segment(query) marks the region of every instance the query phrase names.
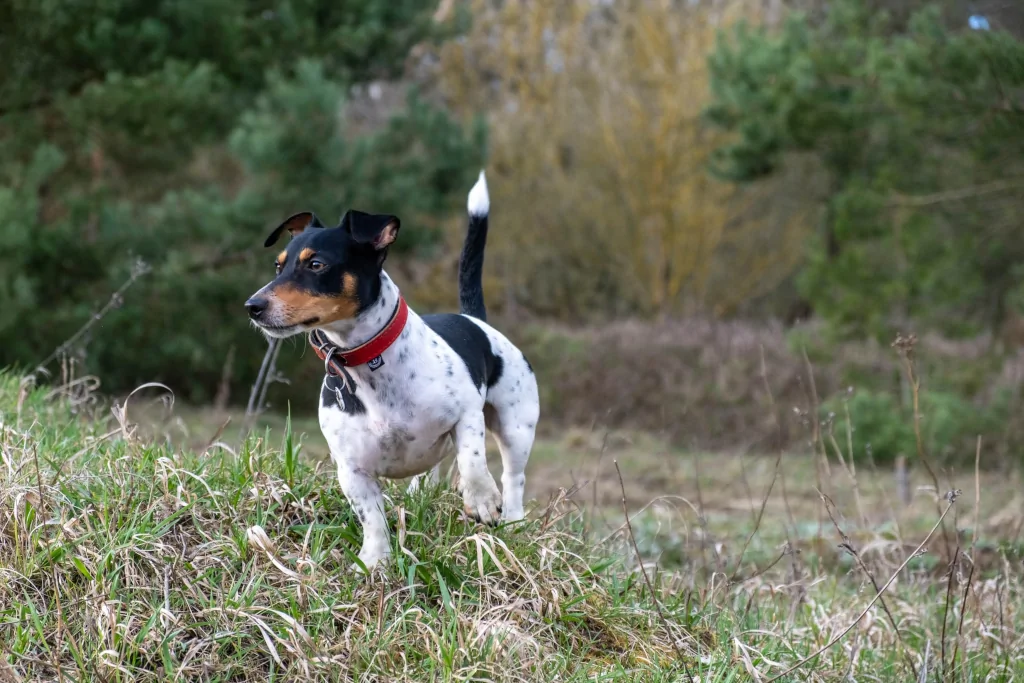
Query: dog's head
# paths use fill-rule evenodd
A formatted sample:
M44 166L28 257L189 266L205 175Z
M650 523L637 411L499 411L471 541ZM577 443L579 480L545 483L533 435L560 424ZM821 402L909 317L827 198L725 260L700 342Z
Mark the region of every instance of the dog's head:
M346 213L336 228L326 228L312 212L303 212L290 217L272 232L265 242L265 247L272 247L286 229L293 237L287 247L275 259L276 277L252 296L245 304L252 321L270 336L282 338L355 317L378 298L381 284L380 274L389 246L397 237L401 221L395 216L369 214L353 210Z

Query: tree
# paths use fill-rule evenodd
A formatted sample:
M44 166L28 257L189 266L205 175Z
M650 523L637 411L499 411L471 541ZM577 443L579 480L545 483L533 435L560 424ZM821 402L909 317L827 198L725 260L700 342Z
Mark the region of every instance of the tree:
M128 275L138 258L150 264L152 270L125 294L123 306L97 324L83 343L85 370L97 373L113 392L150 380L165 380L187 398L208 399L218 384L229 348L236 348L235 385L246 385L257 370L264 347L249 328L240 304L274 272L260 248L266 233L288 213L311 207L327 220L354 204L401 214L407 227L397 249L409 249L436 239L436 222L458 205L482 160L482 130L469 131L415 95L397 112L385 113L369 132L355 135L348 124L345 102L352 85L399 76L414 45L448 37L456 24L438 25L430 17L436 3L425 0L244 2L240 0L56 2L13 1L0 8L0 57L8 66L0 87L0 237L4 244L0 267L0 365L32 366L88 319Z
M809 206L792 191L797 172L765 189L740 190L707 175L708 156L724 139L700 118L709 91L705 59L714 45L715 27L755 11L756 2L694 3L641 0L603 4L574 0L560 3L474 2L473 27L465 41L447 43L442 47L440 86L454 110L489 112L491 185L495 209L492 240L507 298L540 314L559 316L638 314L664 315L687 311L726 313L794 271L799 251L790 247L804 238ZM769 203L781 193L794 201Z
M928 4L898 23L863 0L833 2L819 24L794 14L778 33L740 26L723 38L710 61L713 102L706 112L710 120L733 137L716 151L713 165L719 175L747 185L784 170L795 154L813 155L828 183L822 229L809 244L808 265L801 276L803 294L838 333L855 336L870 333L887 341L898 328L914 321L950 332L969 332L1001 322L1024 258L1024 236L1015 228L1024 197L1024 170L1020 161L1024 143L1024 104L1019 93L1024 81L1024 45L1008 33L974 31L944 23L937 4Z

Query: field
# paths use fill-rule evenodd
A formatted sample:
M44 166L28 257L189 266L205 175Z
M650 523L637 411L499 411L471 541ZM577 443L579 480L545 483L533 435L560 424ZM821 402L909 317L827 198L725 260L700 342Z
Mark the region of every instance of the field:
M1022 599L1022 490L1017 473L985 468L983 447L975 470L936 473L939 485L916 463L901 481L891 470L853 465L839 444L822 453L738 455L682 453L649 435L593 429L551 432L538 443L528 472L528 496L534 500L527 521L495 529L464 520L458 496L447 487L407 495L401 482L389 486L394 561L382 572L365 579L350 571L360 531L335 482L316 423L271 417L241 439L240 416L154 402L156 387L134 395L125 409L77 387L31 388L11 375L0 375L0 677L0 681L292 680L427 681L829 681L833 680L1008 681L1024 678L1024 603Z

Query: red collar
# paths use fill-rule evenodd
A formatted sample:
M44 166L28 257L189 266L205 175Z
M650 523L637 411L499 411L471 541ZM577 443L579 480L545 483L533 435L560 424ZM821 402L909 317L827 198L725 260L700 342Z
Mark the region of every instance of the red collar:
M324 333L318 329L312 331L309 336L310 343L318 357L324 361L328 373L340 377L342 367L350 367L369 364L371 370L375 370L383 364L382 353L392 346L402 333L408 319L408 307L404 298L400 295L398 304L390 320L376 335L366 342L352 349L344 350L330 342Z

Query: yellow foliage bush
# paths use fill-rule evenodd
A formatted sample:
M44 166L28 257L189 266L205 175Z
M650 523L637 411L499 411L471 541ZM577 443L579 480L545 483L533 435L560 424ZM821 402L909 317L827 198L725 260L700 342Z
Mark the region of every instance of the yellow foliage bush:
M487 269L492 276L488 296L496 307L522 307L536 314L578 319L619 315L728 314L747 301L772 289L797 267L815 203L810 200L808 173L798 170L753 188L740 189L710 177L706 168L710 153L721 141L721 134L706 127L700 115L709 95L705 59L714 46L716 31L741 17L757 17L757 4L749 0L697 4L664 0L628 0L614 3L574 0L551 2L477 0L471 3L473 25L467 36L440 48L436 85L454 110L465 117L485 111L489 121L489 176L493 210ZM452 247L462 238L453 229Z

